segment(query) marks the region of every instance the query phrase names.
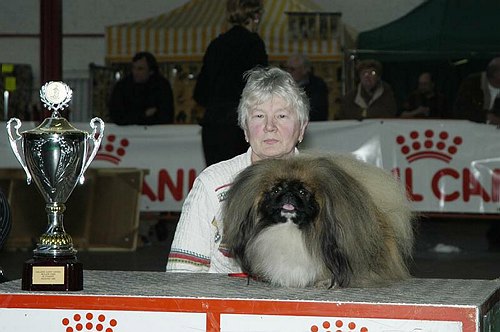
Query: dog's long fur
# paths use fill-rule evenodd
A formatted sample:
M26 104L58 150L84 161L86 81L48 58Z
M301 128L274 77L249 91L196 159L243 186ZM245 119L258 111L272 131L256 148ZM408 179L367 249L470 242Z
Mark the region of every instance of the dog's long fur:
M349 156L306 156L302 154L292 158L280 160L265 160L253 164L238 175L229 191L224 207L224 228L223 243L240 263L242 270L257 278L277 285L293 287L319 286L352 287L366 287L379 285L409 277L406 261L411 255L413 244L412 215L404 189L394 177L384 170L357 160Z

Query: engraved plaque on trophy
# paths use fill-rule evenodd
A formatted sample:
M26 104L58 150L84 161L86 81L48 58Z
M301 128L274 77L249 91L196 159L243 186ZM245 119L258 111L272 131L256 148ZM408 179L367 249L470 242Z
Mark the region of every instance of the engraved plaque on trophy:
M40 97L42 102L52 113L51 117L47 118L36 128L20 133L21 121L14 117L7 122L7 129L11 147L16 157L26 173L28 185L33 181L46 202L46 211L48 218L48 226L46 232L40 236L37 246L33 251L33 258L24 263L22 282L22 289L34 291L74 291L83 289L83 268L82 263L78 261L71 237L65 230L63 224L63 214L65 210L65 204L76 185L84 182L84 173L96 155L103 136L104 122L99 118L93 118L90 122L92 133L82 131L72 126L65 118L61 117L59 112L68 106L72 96L72 91L64 82L48 82L40 89Z

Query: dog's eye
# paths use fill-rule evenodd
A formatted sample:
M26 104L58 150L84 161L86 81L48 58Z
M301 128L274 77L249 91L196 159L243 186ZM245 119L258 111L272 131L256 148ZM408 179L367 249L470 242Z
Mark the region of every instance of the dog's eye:
M281 186L277 186L273 188L272 192L275 194L276 194L282 191L282 190Z
M305 196L308 194L308 191L304 189L300 189L299 192L300 195Z

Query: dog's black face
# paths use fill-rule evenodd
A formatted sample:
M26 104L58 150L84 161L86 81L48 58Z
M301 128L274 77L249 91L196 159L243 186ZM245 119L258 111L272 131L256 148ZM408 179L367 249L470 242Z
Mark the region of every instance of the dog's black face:
M274 184L271 189L264 193L259 206L259 211L262 218L261 220L267 224L275 224L290 221L294 223L301 229L313 222L317 216L319 211L319 206L313 193L308 190L301 181L295 180L287 180L283 179Z

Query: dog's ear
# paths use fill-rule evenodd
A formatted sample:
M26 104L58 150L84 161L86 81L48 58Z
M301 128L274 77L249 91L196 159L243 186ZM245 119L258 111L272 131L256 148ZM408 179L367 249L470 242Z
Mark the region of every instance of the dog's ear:
M320 249L323 257L323 261L325 265L330 272L332 277L330 287L336 286L343 287L347 287L351 281L352 273L349 257L339 245L338 238L342 234L342 230L338 228L341 224L336 215L331 207L333 206L329 198L326 198L326 205L324 209L321 209L320 215L317 219L319 223L323 223L320 227Z
M370 263L380 250L384 239L384 235L380 228L378 210L370 195L361 184L344 169L337 164L331 162L322 164L324 173L322 177L330 180L321 182L317 191L322 194L323 206L318 221L320 225L322 251L325 263L332 273L333 278L339 286L350 286L362 277L358 273L364 269L371 269Z
M356 179L338 165L327 159L319 158L316 163L317 178L314 182L318 184L316 191L321 206L316 233L320 234L318 243L322 246L318 249L322 254L325 265L332 272L332 281L339 286L344 287L350 286L355 277L354 272L370 255L376 242L380 240L377 229L376 210L368 194ZM329 179L323 182L319 179ZM364 241L361 245L357 242Z
M240 173L227 193L226 199L223 206L223 223L224 227L222 240L223 244L235 258L239 261L241 265L245 265L244 260L245 248L249 240L254 233L256 223L258 219L257 212L257 205L256 201L260 196L259 187L254 183L258 177L253 175L252 168L248 168Z
M250 239L254 234L252 218L254 218L252 210L249 210L245 219L246 220L233 221L235 222L235 226L238 225L238 236L236 236L231 239L231 243L228 247L230 251L234 258L239 262L243 272L247 273L251 273L250 265L246 258L245 251L248 243Z

